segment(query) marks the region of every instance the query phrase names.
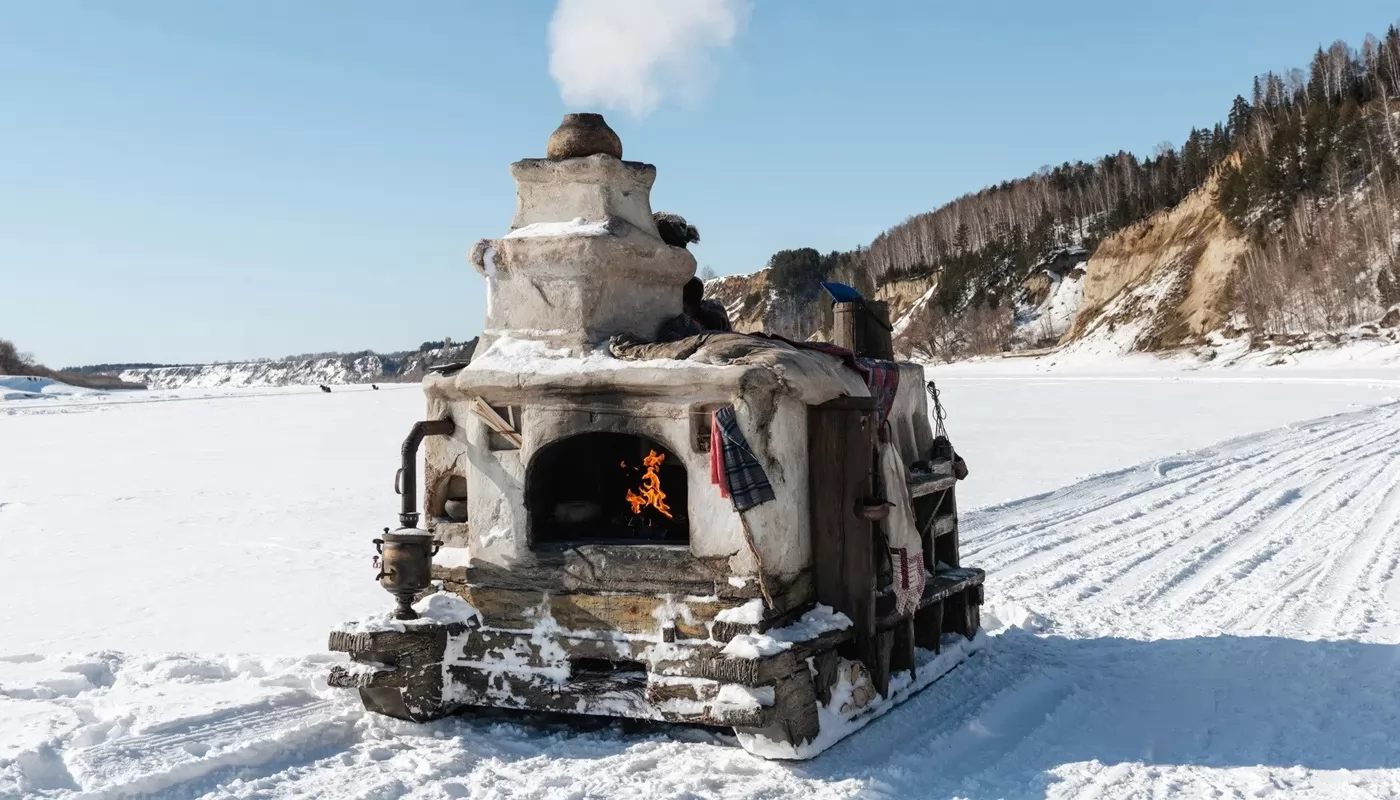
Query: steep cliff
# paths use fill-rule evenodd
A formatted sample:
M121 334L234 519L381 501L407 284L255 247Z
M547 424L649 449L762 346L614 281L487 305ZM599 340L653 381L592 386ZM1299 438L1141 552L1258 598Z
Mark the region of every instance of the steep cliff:
M1084 266L1082 301L1061 343L1118 353L1169 349L1200 341L1206 333L1221 329L1232 314L1232 281L1250 244L1223 216L1213 198L1218 186L1213 177L1179 204L1109 236L1097 248Z

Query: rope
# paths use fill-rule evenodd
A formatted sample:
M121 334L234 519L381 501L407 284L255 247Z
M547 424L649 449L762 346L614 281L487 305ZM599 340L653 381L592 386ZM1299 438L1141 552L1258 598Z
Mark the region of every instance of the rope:
M748 522L743 512L739 512L743 531L747 545L757 565L759 587L767 608L771 609L776 608L768 587L762 558L756 545Z
M940 393L933 381L926 382L926 388L934 404L935 436L940 436L947 437L947 433L944 424L946 417L946 412L941 403Z

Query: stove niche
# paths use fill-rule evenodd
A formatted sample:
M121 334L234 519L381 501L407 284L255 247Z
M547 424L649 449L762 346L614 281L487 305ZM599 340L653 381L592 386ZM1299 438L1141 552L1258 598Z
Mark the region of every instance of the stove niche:
M686 469L667 447L646 437L614 432L588 432L564 438L539 449L526 474L526 497L533 547L546 548L587 544L689 544Z

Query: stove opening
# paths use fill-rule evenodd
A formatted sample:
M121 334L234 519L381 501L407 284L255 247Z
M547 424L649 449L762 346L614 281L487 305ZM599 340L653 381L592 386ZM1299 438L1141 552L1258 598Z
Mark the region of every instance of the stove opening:
M527 472L526 495L533 546L580 544L689 544L685 466L667 448L646 437L610 432L593 432L573 436L545 446L535 456Z

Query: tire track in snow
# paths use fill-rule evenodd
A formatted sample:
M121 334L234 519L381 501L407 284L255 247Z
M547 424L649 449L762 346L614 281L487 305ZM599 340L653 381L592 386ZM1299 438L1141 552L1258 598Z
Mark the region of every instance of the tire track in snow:
M1361 583L1364 575L1374 570L1380 560L1383 544L1400 533L1400 461L1392 460L1390 469L1377 474L1371 484L1372 495L1383 498L1373 509L1355 516L1367 518L1345 542L1337 560L1318 583L1319 595L1307 610L1299 609L1298 618L1304 629L1317 630L1326 625L1341 634L1354 634L1363 630L1375 617L1373 604L1355 601L1367 599Z
M1162 601L1177 615L1188 607L1205 604L1229 587L1249 577L1254 571L1286 550L1297 538L1296 533L1314 528L1334 510L1318 501L1339 494L1348 498L1365 489L1369 477L1345 471L1326 472L1322 484L1297 479L1301 472L1305 478L1313 465L1310 461L1304 468L1295 470L1275 482L1265 504L1241 520L1236 520L1214 537L1209 546L1165 584L1145 589L1133 598L1134 602Z
M264 768L281 763L304 750L319 750L331 745L346 744L352 740L354 723L364 713L336 701L308 698L305 702L269 709L265 703L234 709L188 724L171 724L172 731L120 736L66 753L64 760L72 776L84 790L78 797L101 798L156 794L178 795L182 787L196 786L218 772L234 768Z
M977 531L979 516L970 527L971 545L966 549L970 557L985 561L999 570L1040 568L1047 566L1038 561L1026 561L1026 556L1063 544L1076 546L1066 556L1078 558L1086 540L1086 531L1073 527L1049 543L1036 543L1029 552L1007 553L996 548L997 543L1024 539L1027 529L1034 532L1066 527L1065 523L1083 518L1089 520L1088 533L1112 529L1110 539L1093 542L1097 549L1147 534L1161 518L1187 518L1215 498L1201 490L1220 485L1220 481L1281 457L1278 451L1267 448L1257 453L1220 457L1207 450L1185 463L1199 463L1199 469L1173 477L1184 461L1180 458L1157 463L1151 471L1141 467L1091 479L1085 483L1046 496L1040 510L1048 503L1053 507L1046 512L1051 523L1039 526L1012 519L994 532ZM1083 513L1057 515L1054 503L1077 502L1087 490L1108 498ZM1019 502L1013 506L1028 513L1020 516L1034 516L1039 513L1034 505L1026 506ZM1107 510L1116 513L1107 519L1094 519ZM1123 489L1115 485L1126 480L1135 484ZM1146 508L1132 500L1150 498ZM1346 430L1328 433L1328 437L1346 435ZM988 545L981 542L979 535L994 540ZM1139 521L1136 526L1123 526L1125 521ZM1019 529L1017 533L1003 535L1008 528ZM1179 485L1188 479L1195 479L1185 486ZM1193 500L1189 505L1181 505L1183 500Z
M1346 532L1364 528L1377 504L1364 502L1395 484L1384 479L1395 452L1397 408L1391 406L1337 416L1225 443L1206 450L1095 478L1043 497L980 512L970 527L967 561L987 568L992 591L1077 629L1111 630L1132 635L1155 635L1165 627L1186 632L1218 632L1273 625L1296 604L1315 606L1324 577L1313 566L1326 557L1350 567L1338 578L1349 585L1369 574L1392 576L1400 565L1400 551L1384 557L1373 551L1392 538L1377 532L1362 543ZM1322 529L1336 551L1329 557L1317 542ZM1387 591L1377 587L1368 594L1373 611ZM1310 618L1301 623L1310 628L1324 621Z

